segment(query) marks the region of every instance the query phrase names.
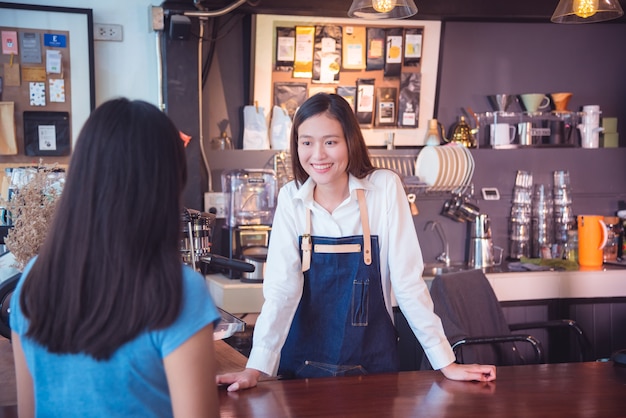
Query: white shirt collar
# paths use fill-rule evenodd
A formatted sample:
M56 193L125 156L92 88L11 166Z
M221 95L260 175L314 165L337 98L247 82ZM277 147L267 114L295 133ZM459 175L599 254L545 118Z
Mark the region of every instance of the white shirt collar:
M375 188L374 184L369 180L371 174L361 179L357 178L351 174L349 174L349 183L350 199L356 199L356 195L355 191L358 189L371 190ZM301 187L297 191L294 195L294 199L300 199L305 205L313 203L313 194L315 186L315 183L310 176Z

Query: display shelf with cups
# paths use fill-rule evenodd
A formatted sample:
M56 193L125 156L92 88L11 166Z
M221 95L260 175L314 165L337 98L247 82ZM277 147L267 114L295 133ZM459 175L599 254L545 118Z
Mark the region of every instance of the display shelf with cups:
M476 136L479 147L501 149L533 147L570 147L597 148L599 133L603 131L599 124L600 108L596 105L583 106L582 111L568 111L568 105L574 93L568 92L556 92L551 94L537 93L511 94L498 94L488 95L487 98L493 110L475 114L476 124Z
M479 147L499 149L534 147L577 147L580 143L580 137L579 128L583 120L584 112L565 111L531 112L526 111L518 112L495 111L477 114L478 126L476 135Z

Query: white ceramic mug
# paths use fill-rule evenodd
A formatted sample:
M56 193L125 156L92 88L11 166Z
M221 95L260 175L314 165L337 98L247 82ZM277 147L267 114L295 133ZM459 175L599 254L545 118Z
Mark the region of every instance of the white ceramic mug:
M514 140L516 131L515 126L511 125L507 123L495 123L490 125L490 141L491 145L495 147L504 145L508 145Z
M534 93L530 94L521 94L520 97L527 112L536 112L541 109L541 110L545 109L550 105L551 101L549 97L545 94L539 93Z

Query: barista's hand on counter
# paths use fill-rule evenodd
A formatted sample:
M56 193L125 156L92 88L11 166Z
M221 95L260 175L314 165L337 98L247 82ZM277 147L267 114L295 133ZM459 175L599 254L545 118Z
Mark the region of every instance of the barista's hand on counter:
M441 369L441 370L445 377L452 380L475 381L480 381L484 382L496 380L496 367L492 365L468 364L462 364L452 363Z
M255 387L261 375L261 372L255 369L247 368L244 370L239 372L222 374L216 376L216 383L219 385L223 384L228 385L227 391L231 392L249 388Z

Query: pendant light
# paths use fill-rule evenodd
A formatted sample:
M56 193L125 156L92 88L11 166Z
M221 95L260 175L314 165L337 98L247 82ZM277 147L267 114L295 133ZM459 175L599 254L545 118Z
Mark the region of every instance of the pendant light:
M624 13L619 3L619 0L560 0L550 20L555 23L574 24L606 21L621 17Z
M352 4L348 12L348 16L351 17L367 19L398 19L407 18L416 14L417 12L417 8L413 0L353 0Z

